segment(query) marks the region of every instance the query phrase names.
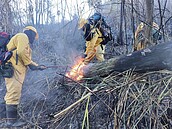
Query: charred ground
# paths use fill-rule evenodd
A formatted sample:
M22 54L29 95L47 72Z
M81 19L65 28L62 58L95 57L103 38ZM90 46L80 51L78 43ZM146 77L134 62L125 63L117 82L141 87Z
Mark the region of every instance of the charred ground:
M79 82L66 78L65 74L69 69L73 62L83 51L84 41L80 35L75 25L71 27L69 23L66 27L62 26L56 29L57 25L40 27L40 40L33 47L33 59L39 63L48 66L56 66L55 68L51 68L44 71L37 72L29 70L24 84L19 113L22 118L28 122L28 125L22 128L63 129L79 129L83 128L98 129L106 129L139 128L165 128L169 129L172 128L171 121L172 123L171 109L172 100L171 81L172 77L171 73L163 71L159 72L154 72L142 74L138 74L131 71L126 71L122 73L118 73L114 72L109 75L104 77L88 78L83 79L83 81ZM105 56L107 60L117 55L126 54L126 46L116 46L112 43L107 45L107 53ZM3 94L0 95L1 101L5 92L5 87L3 82L1 85L1 90ZM90 93L90 97L82 98ZM77 21L73 21L73 24L76 25ZM74 103L73 107L69 107ZM52 33L50 34L50 29ZM67 110L63 110L67 108Z

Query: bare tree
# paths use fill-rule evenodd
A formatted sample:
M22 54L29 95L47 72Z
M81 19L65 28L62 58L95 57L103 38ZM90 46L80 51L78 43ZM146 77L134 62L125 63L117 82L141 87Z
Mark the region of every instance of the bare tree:
M152 40L151 32L152 28L151 27L153 23L153 14L154 4L154 0L146 0L146 21L148 24L149 25L145 27L146 29L146 31L145 36L147 40L145 40L146 47L147 46L151 46Z
M124 14L125 0L121 0L121 9L120 20L120 24L119 37L119 44L123 45L124 44L123 37L123 22Z
M165 11L167 3L167 0L165 0L164 8L162 11L161 7L161 3L160 0L158 0L159 11L160 17L160 27L163 33L163 35L164 39L163 37L164 41L167 39L165 39L165 35L164 26L163 28L164 23Z
M11 0L2 0L0 4L0 13L1 17L0 18L0 25L2 30L4 31L11 32L12 31L12 27L11 29L12 26L11 24L12 22L12 18L11 13L12 15L10 5Z
M32 0L28 0L26 3L26 8L28 5L28 10L27 8L28 13L27 16L28 14L27 21L28 19L28 24L34 25L34 13Z

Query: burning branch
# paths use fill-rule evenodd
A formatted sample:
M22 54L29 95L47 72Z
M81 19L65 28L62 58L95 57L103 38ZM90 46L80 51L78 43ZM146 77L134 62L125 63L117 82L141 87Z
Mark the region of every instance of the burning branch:
M85 64L83 62L84 58L81 58L77 60L75 65L72 67L70 71L66 73L66 75L67 77L72 79L76 81L78 81L82 79L84 74L83 67L84 69Z

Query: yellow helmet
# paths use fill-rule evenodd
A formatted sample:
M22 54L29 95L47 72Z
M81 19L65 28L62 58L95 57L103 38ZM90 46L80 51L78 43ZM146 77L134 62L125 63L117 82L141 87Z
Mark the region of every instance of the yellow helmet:
M158 23L157 25L154 21L153 23L153 27L156 29L159 29Z
M37 40L39 37L38 33L36 29L37 28L35 28L32 26L26 26L23 30L23 31L27 30L31 30L35 32L36 34L35 39Z
M138 27L139 27L140 30L143 29L144 25L144 24L145 23L141 22Z
M81 18L78 24L78 29L81 29L87 22L88 24L88 20L84 19L85 18Z

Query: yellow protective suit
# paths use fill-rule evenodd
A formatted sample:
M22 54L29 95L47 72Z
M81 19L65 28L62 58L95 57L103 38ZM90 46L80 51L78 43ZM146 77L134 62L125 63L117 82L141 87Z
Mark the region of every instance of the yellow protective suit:
M144 42L145 40L145 36L144 38L145 34L144 24L142 21L137 28L135 32L135 36L134 49L135 51L140 50L144 48L145 48ZM139 36L140 35L142 36Z
M95 28L91 30L94 34L93 38L89 41L86 41L86 50L85 54L87 55L85 59L84 60L84 64L88 64L96 55L97 60L101 62L102 61L104 61L105 45L101 45L100 43L101 43L103 39L99 37L102 37L102 35L100 31L98 30L100 29Z
M31 57L32 53L32 51L29 45L29 40L26 34L22 33L18 33L11 39L7 46L8 50L12 50L15 48L17 49L13 51L13 55L9 61L11 62L14 68L14 74L12 78L5 78L6 87L7 91L5 97L6 104L11 104L18 105L20 100L22 87L25 77L27 69L27 67L29 64L33 64L33 65L37 66L39 65L32 61ZM18 55L18 62L16 59L16 55Z
M145 47L146 49L146 45L145 42L146 44L145 30L145 25L142 21L137 28L135 32L135 36L134 49L135 51L144 49ZM153 28L157 30L159 30L159 28L158 23L157 25L154 21L153 23ZM153 39L153 40L155 43L157 39Z

